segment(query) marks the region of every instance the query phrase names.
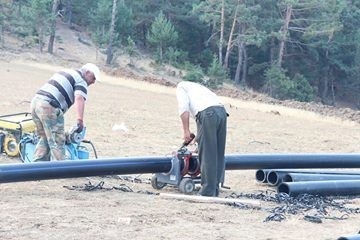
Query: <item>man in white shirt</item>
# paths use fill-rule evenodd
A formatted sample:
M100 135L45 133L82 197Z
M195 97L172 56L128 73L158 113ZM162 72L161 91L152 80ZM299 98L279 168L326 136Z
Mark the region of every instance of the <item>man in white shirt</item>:
M204 86L193 82L183 81L178 83L176 91L177 95L179 114L182 122L183 132L183 137L185 142L191 141L190 120L189 122L190 116L196 119L197 129L196 140L198 144L198 154L200 162L201 178L201 187L199 194L203 196L219 196L219 185L223 184L225 169L225 151L227 124L227 114L223 105L216 94Z

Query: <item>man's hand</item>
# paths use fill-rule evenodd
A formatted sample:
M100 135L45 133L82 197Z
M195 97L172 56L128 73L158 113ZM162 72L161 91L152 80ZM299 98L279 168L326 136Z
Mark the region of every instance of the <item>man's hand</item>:
M184 133L184 141L183 145L186 146L190 144L193 140L195 138L195 134L194 134L189 131L185 132Z
M81 133L84 127L83 123L84 122L80 119L77 120L76 129L75 128L74 132Z

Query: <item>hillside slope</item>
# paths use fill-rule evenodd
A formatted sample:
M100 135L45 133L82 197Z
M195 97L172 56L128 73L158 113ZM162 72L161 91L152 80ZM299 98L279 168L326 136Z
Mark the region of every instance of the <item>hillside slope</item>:
M76 67L86 62L93 62L99 65L106 74L121 78L128 78L169 86L175 86L178 81L181 81L182 71L169 66L156 66L152 60L144 56L134 59L134 65L129 65L130 61L128 57L120 52L115 57L115 63L110 67L104 65L106 57L103 50L99 49L92 43L90 38L87 33L78 28L72 28L58 20L53 56L45 52L40 53L37 47L33 44L26 44L27 41L20 40L7 34L3 42L2 51L0 54L0 58L5 59L18 59L49 63L66 67ZM348 120L360 123L360 113L357 109L353 109L346 107L337 107L329 106L314 102L310 103L306 103L293 101L282 101L271 98L263 94L247 90L242 90L230 84L226 85L215 91L220 95L235 98L242 100L260 102L275 105L279 105L314 112L326 116L336 117L344 120ZM45 45L44 49L47 49Z
M65 239L87 240L92 239L133 239L146 240L195 238L236 240L241 239L259 240L292 239L296 240L311 239L328 240L357 231L360 220L359 214L344 212L345 208L333 209L314 201L325 213L305 203L306 211L282 212L287 209L294 209L288 202L275 200L276 189L255 181L255 169L226 171L225 185L231 189L222 188L219 196L223 198L236 197L254 200L262 206L259 210L240 205L192 202L163 198L160 193L178 194L178 188L170 185L160 189L154 189L150 183L151 174L100 176L7 183L1 183L0 239L14 240ZM119 76L104 76L105 81L90 86L85 115L86 136L94 145L99 159L127 157L170 156L182 145L181 121L178 115L174 88L148 83L154 81L161 83L169 79L150 67L149 61L142 60L132 72L128 71L126 58L115 68L107 68L102 65L103 56L93 47L77 41L79 32L65 30L72 37L71 41L64 37L56 46L55 55L40 54L34 49L15 48L1 51L0 68L0 114L7 114L28 111L30 101L39 86L61 66L77 67L85 61L94 61L110 74ZM360 125L353 122L347 122L321 116L312 112L296 110L280 106L274 101L258 94L236 91L230 87L222 93L248 99L248 101L223 97L229 115L227 133L226 154L265 153L359 153ZM66 114L66 129L77 121L72 107ZM2 153L0 160L1 164L14 163L22 164L18 158L11 158ZM360 198L349 198L340 200L354 208L360 205ZM321 224L308 222L309 216L322 220ZM273 222L265 220L274 215ZM195 130L195 123L191 121L191 128ZM91 157L95 155L89 146ZM334 201L334 205L341 206L338 201ZM260 104L261 100L271 104ZM253 199L258 196L265 196L260 199ZM289 163L297 160L289 158ZM80 36L86 42L86 36Z

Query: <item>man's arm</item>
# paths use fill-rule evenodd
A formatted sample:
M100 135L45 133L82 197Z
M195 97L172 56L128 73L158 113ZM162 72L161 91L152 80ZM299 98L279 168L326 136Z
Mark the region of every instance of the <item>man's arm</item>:
M190 142L192 139L190 129L189 118L190 120L190 114L187 110L180 115L180 117L182 122L183 130L183 137L185 142Z
M76 115L76 119L81 121L83 121L84 116L85 100L83 96L79 95L75 95L75 100L74 104Z

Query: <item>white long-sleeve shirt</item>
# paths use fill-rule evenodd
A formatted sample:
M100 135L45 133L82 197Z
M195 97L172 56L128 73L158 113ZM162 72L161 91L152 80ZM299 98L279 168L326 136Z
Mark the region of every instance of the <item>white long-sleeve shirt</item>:
M194 119L197 113L209 107L214 106L224 106L216 94L204 86L200 84L192 82L187 81L183 81L179 83L178 82L176 92L178 103L178 107L179 115L181 115L186 111L190 112L191 115Z

